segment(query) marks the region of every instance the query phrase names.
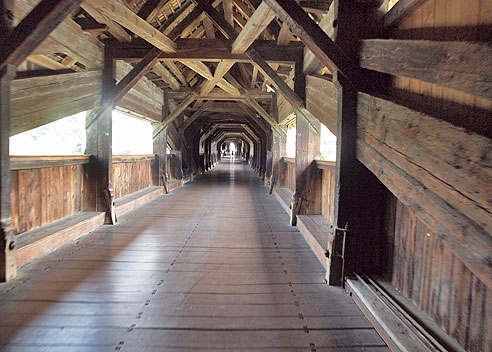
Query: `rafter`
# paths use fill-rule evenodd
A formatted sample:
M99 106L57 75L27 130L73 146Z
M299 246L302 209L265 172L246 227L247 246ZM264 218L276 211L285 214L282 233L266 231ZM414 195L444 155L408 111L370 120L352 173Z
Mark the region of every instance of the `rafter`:
M118 40L121 42L130 42L132 39L131 35L121 26L117 23L108 17L101 13L87 2L84 1L80 6L84 10L99 23L103 23L107 26L107 30Z
M331 72L338 70L354 84L355 82L354 77L359 77L359 67L353 63L349 57L335 44L307 14L297 2L293 0L264 0L281 20L288 25L293 34L297 35L305 44L321 61Z
M176 52L176 44L170 39L129 9L122 3L117 0L106 0L102 1L98 0L87 0L85 1L94 8L140 37L165 52Z
M21 64L54 29L73 11L78 7L83 0L43 0L1 41L0 46L2 49L0 55L0 71L8 64L17 66Z
M155 73L159 76L167 83L168 83L171 88L172 89L176 90L180 88L180 84L179 83L174 77L161 63L158 62L157 61L153 67L154 74Z
M261 33L275 17L274 13L263 3L257 8L245 27L237 37L234 30L218 13L214 8L205 2L204 2L199 4L199 5L216 24L230 39L234 39L231 48L232 54L240 54L244 53ZM226 62L220 62L216 69L213 79L207 82L203 88L201 94L208 94L213 88L222 78L227 73L234 63Z
M170 61L166 61L165 63L177 78L181 83L183 85L186 87L190 86L189 85L186 79L181 71L176 65L175 63Z

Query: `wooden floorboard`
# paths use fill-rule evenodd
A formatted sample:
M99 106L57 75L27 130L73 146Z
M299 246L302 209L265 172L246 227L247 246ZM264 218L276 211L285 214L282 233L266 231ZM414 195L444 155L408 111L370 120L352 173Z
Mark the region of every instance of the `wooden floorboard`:
M326 286L324 279L324 270L299 231L290 225L288 216L280 204L248 166L238 162L222 162L210 172L172 192L158 197L137 209L122 216L116 226L105 225L79 240L23 267L19 279L0 286L0 351L52 351L279 351L387 351L385 344L349 296L342 289Z

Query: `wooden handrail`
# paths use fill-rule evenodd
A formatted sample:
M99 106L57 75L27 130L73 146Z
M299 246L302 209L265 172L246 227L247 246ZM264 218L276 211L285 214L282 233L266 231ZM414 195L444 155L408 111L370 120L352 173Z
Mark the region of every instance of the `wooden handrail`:
M318 169L320 169L332 171L334 172L336 168L336 162L329 161L323 160L314 160Z
M89 162L91 155L65 155L61 156L10 156L10 169L12 170L35 169L40 168L55 167L71 165L78 165L90 163Z
M154 160L155 158L155 154L144 154L142 155L113 155L113 164L116 163L131 163L143 161Z
M283 158L282 156L282 160L287 163L295 163L295 158L289 157L284 156Z

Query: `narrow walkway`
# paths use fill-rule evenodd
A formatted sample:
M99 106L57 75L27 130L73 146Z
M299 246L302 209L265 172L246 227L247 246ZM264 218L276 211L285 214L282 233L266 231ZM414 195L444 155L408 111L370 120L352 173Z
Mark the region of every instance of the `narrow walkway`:
M117 226L104 226L74 244L70 244L22 269L20 278L11 283L0 285L0 350L29 352L116 351L271 351L275 350L318 351L387 351L385 345L348 295L341 290L325 285L323 269L297 229L289 226L286 213L246 163L226 161L202 177L169 195L162 196L121 218Z

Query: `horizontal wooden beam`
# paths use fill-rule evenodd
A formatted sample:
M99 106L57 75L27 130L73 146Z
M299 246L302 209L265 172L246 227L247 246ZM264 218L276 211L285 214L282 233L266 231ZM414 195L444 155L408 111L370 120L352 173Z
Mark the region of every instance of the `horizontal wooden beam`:
M361 67L398 76L402 76L416 79L455 89L460 91L492 100L492 46L487 43L457 42L443 42L412 40L394 40L372 39L362 41L360 59Z
M1 49L0 54L0 71L8 64L19 66L60 23L74 10L78 7L82 0L42 0L8 35L4 37L0 44Z
M71 155L67 156L10 156L10 170L18 170L33 169L64 166L73 165L89 164L91 156L89 155Z
M96 106L100 100L101 94L101 71L91 71L87 72L80 72L60 74L31 78L17 79L12 82L11 99L11 127L10 132L12 136L74 114L85 111L90 110Z
M229 48L232 42L223 40L193 39L180 39L176 41L177 47L175 53L161 53L159 60L164 61L196 60L213 62L228 61L248 63L251 62L245 54L232 54ZM288 45L282 46L277 45L275 41L257 41L252 45L262 56L265 60L282 64L293 64L301 51L305 48L297 42L292 42ZM115 60L136 60L140 59L152 48L152 44L139 40L128 43L111 42L114 47Z
M221 89L217 89L212 90L208 95L204 96L200 95L196 97L196 100L244 100L244 97L238 96L232 96L226 93ZM256 90L249 89L245 91L253 98L259 100L271 100L273 96L273 93ZM185 98L192 90L190 89L183 90L179 90L169 91L168 94L169 98L176 99L180 100Z

